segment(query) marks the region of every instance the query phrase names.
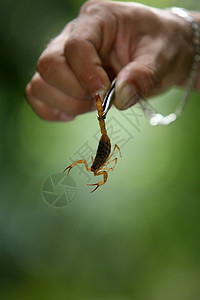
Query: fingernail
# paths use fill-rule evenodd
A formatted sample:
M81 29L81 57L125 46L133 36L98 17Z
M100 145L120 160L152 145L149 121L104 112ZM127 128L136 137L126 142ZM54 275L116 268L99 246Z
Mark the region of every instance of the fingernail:
M62 112L61 114L60 112L59 120L62 121L70 121L74 119L74 116L72 116Z
M132 85L128 84L123 81L117 81L116 85L115 94L115 104L117 108L124 110L133 105L139 100L139 96L137 91L133 84Z
M125 110L136 104L141 98L139 95L140 94L135 94L133 98L129 99L131 100L127 102L125 106L124 105L122 109Z

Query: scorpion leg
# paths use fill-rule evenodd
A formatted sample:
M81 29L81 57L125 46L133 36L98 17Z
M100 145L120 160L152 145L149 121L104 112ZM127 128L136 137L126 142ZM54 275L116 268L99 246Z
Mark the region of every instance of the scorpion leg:
M67 175L68 178L68 175L71 169L77 165L78 164L82 164L83 163L84 164L87 171L90 172L91 171L87 164L86 160L79 160L73 163L64 170L63 173L68 169L69 169Z
M109 167L104 167L100 169L103 171L107 171L108 172L114 169L112 168L114 167L107 168Z
M114 170L115 167L117 163L117 158L114 158L113 160L105 162L104 165L106 167L106 166L114 161L115 161L114 166L109 168L108 168L104 168L108 170L106 171ZM103 167L102 170L104 169Z
M98 187L106 183L108 175L106 171L100 171L96 173L93 174L96 176L103 175L103 181L101 181L95 184L86 184L89 186L96 186L95 189L90 192L91 193L95 191Z
M115 150L118 149L121 159L122 157L121 152L119 147L116 143L112 152L107 159L107 162L113 155Z

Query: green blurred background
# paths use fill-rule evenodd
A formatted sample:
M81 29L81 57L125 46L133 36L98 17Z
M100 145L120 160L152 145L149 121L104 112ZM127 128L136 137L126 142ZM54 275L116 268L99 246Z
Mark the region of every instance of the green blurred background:
M1 0L0 9L1 72L0 89L0 160L1 164L0 195L0 299L30 299L115 300L180 300L200 300L200 219L199 174L200 160L199 156L200 94L193 92L189 102L180 120L168 127L151 127L143 117L137 123L139 130L134 127L123 114L112 108L108 116L112 122L116 120L134 137L122 147L123 158L119 160L115 170L109 174L108 182L94 193L90 194L91 187L86 186L88 179L79 173L78 168L73 169L71 175L77 186L77 195L71 204L61 208L56 208L44 201L42 194L43 184L48 176L62 171L64 167L71 163L70 158L83 158L76 155L77 150L88 141L91 147L96 149L97 143L93 134L99 130L95 112L77 117L73 122L60 124L50 123L40 120L34 113L24 99L24 88L34 71L38 57L51 37L56 36L66 23L77 15L80 5L85 1L71 0L45 0L25 1ZM152 100L151 104L161 111L167 113L174 109L182 94L182 90L173 89L169 92ZM163 8L176 5L190 9L200 10L199 0L187 1L154 1L148 0L140 3ZM121 131L120 138L125 137L125 132ZM96 182L96 178L91 177L90 182Z

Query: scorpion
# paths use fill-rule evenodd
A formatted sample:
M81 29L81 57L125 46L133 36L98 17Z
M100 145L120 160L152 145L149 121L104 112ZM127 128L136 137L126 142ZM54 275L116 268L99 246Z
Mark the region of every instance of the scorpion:
M71 169L77 165L78 164L84 164L87 171L89 172L93 172L94 176L98 176L103 175L103 180L98 182L99 183L91 184L86 184L89 186L96 186L90 193L94 192L95 190L106 183L108 176L108 172L112 170L112 172L117 163L117 158L110 160L114 153L116 149L118 149L120 156L121 157L122 157L120 149L118 145L116 143L111 154L111 142L106 130L105 123L103 116L103 107L101 99L99 94L95 94L96 105L97 109L99 118L99 122L101 133L101 137L99 141L99 143L96 154L95 159L91 158L92 160L92 166L88 167L86 160L82 159L77 161L73 163L64 170L63 173L67 170L68 170L67 177ZM114 162L114 166L110 167L107 165L111 163Z

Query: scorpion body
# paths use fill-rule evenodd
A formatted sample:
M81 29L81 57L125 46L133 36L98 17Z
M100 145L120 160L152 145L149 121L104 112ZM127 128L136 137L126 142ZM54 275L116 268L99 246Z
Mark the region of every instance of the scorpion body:
M109 137L107 136L102 135L100 139L96 155L93 163L91 167L91 171L94 172L97 170L98 171L102 165L106 162L107 158L108 158L111 151L111 143Z

